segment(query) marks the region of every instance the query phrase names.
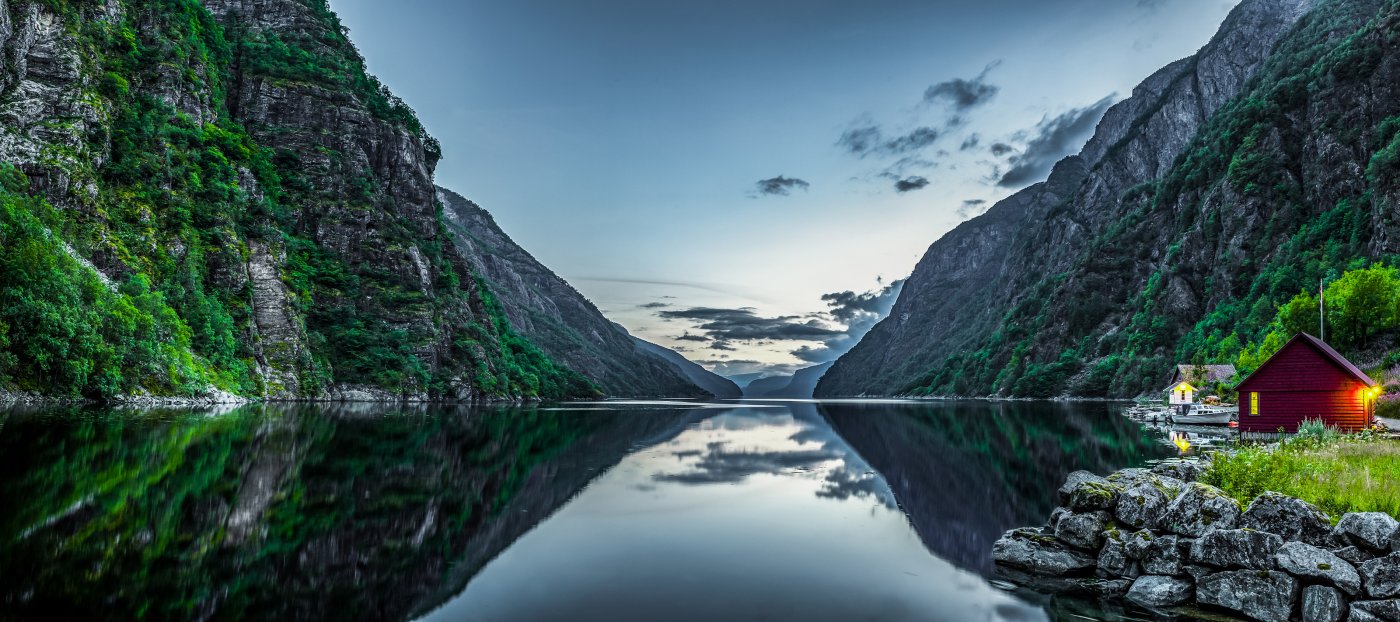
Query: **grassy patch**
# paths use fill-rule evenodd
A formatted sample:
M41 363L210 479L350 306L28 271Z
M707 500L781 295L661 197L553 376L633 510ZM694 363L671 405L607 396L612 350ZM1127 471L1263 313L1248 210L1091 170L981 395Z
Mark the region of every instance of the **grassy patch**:
M1400 516L1400 442L1378 439L1367 435L1340 437L1328 434L1322 437L1308 436L1291 439L1274 446L1245 446L1234 453L1217 455L1203 479L1235 498L1247 503L1267 490L1297 497L1317 505L1335 518L1346 512L1381 511Z

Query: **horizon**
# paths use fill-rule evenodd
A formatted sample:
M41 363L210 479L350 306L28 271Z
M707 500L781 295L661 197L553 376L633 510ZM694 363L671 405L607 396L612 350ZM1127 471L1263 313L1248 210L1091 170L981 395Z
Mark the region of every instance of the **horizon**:
M1086 0L1054 4L1004 0L973 7L894 0L860 8L836 2L720 3L704 7L612 1L587 5L540 0L502 5L421 1L396 4L392 9L368 0L331 1L373 73L407 102L444 148L435 179L490 211L506 232L636 336L666 346L724 376L785 374L836 359L890 310L900 285L931 242L1013 192L1044 179L1053 163L1081 148L1104 111L1157 69L1193 53L1207 42L1236 1ZM446 54L453 61L424 72L422 58ZM840 246L840 263L824 250ZM871 218L898 226L868 227Z

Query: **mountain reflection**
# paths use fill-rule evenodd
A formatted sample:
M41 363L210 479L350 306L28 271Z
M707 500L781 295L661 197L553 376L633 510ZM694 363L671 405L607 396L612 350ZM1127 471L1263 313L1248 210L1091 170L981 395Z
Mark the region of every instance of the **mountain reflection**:
M45 619L404 619L459 590L476 569L569 499L591 479L641 443L676 433L689 416L682 410L563 412L537 408L440 409L363 406L345 408L318 406L249 406L211 417L203 412L50 411L11 414L0 432L0 501L7 509L0 521L0 600L8 618Z
M1172 455L1173 451L1152 434L1103 403L936 401L899 405L852 402L820 402L819 409L840 435L882 475L928 549L962 567L986 574L991 570L990 550L995 539L1008 529L1045 522L1056 500L1054 493L1069 472L1080 469L1102 473Z

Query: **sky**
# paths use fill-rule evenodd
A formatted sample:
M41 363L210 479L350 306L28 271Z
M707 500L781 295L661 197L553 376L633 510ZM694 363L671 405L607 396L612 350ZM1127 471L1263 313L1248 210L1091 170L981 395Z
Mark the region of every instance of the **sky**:
M931 242L1008 194L1045 178L1053 162L1083 146L1103 112L1154 71L1204 46L1237 0L871 0L396 0L330 0L373 73L413 108L444 149L436 180L489 210L508 234L630 331L725 374L784 372L833 359L851 347L888 310L901 284Z

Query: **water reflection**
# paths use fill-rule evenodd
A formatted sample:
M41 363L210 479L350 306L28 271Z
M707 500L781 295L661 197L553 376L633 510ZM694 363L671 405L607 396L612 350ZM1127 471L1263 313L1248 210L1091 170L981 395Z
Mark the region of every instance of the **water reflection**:
M1042 620L1046 612L993 588L984 579L991 539L1008 526L1040 522L1051 507L1053 486L1072 468L1104 470L1135 464L1170 450L1134 424L1102 407L998 404L608 402L515 408L252 406L219 411L42 409L0 411L0 584L0 619L224 619L643 620L767 619L772 620Z

